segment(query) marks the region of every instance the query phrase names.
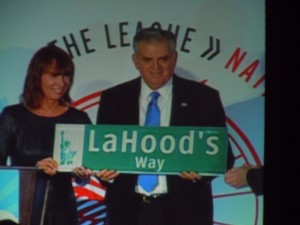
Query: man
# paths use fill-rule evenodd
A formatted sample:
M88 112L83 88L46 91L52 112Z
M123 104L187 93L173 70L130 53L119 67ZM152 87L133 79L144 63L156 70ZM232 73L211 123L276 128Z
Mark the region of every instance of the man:
M144 125L145 121L147 106L150 100L149 95L154 90L158 92L159 96L157 101L160 113L160 126L225 126L225 114L217 91L200 83L183 79L173 74L177 59L176 44L176 37L170 32L152 28L141 29L135 36L133 44L134 52L132 59L141 76L137 78L109 89L102 93L97 119L97 124ZM104 180L109 180L106 198L108 209L109 225L213 225L213 206L211 182L214 177L203 177L193 172L185 171L178 175L159 176L157 185L153 191L147 192L137 183L138 175L122 174L109 170L102 170L97 176ZM228 160L228 169L233 165L233 155L229 147Z

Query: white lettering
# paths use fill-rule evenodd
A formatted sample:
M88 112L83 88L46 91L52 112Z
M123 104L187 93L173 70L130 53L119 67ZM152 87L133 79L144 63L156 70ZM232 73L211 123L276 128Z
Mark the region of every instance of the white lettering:
M147 157L135 157L136 167L139 168L145 168L146 166L147 161Z
M184 136L180 138L179 145L179 149L181 153L185 155L188 154L193 154L194 144L194 131L190 131L189 134L190 135L184 135Z
M143 168L156 169L157 173L158 172L162 170L164 165L165 159L158 159L152 158L148 159L148 157L135 157L135 161L137 169L138 168Z
M153 169L157 168L156 167L156 160L152 158L153 159L149 159L148 168Z
M161 171L163 167L165 159L157 159L158 168L157 171Z
M219 138L215 136L212 136L208 138L207 141L207 145L211 147L213 149L209 150L206 150L206 154L211 155L215 155L219 152L219 148L218 147L214 142L214 141L218 141L219 139Z
M135 153L137 148L137 132L135 131L133 131L132 136L131 138L128 137L128 133L127 131L123 131L122 140L122 145L121 152L126 152L126 147L127 145L131 145L131 150L129 150L133 153Z
M199 132L199 138L200 140L203 139L204 133L203 131L199 131L198 134Z
M141 143L141 150L145 153L149 153L149 154L154 152L156 147L156 140L154 136L152 135L146 135L142 138ZM149 145L146 144L148 143Z
M92 152L99 152L100 149L95 147L94 146L95 134L95 130L91 130L90 132L89 145L89 151Z
M103 144L103 151L106 152L116 152L117 148L117 136L113 134L108 134L104 136L106 139L110 139L111 140L106 140Z
M170 135L167 135L163 136L163 137L160 142L160 148L162 153L166 154L170 154L174 151L175 147L175 138ZM167 150L166 142L169 142L169 147Z

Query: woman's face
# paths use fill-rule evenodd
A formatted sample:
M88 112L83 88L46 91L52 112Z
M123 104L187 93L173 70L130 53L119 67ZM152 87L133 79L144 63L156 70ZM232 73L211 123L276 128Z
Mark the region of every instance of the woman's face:
M45 70L41 76L41 89L43 94L44 100L51 101L59 101L69 88L70 86L70 76L65 76L67 75L62 74L61 70L58 69L54 60L53 63Z

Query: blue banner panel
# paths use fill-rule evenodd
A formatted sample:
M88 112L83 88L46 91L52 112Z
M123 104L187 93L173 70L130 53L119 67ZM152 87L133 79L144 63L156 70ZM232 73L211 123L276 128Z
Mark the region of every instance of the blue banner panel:
M0 172L0 178L1 176L0 183L0 218L1 220L5 219L9 219L17 223L19 223L19 214L20 216L19 209L19 171L15 170L1 169Z

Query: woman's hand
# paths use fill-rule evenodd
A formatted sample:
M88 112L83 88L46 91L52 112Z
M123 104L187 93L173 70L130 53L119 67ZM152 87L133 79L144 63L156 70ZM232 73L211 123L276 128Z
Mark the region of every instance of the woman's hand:
M96 171L96 172L86 168L82 167L76 167L73 171L73 172L76 176L82 180L86 180L90 178L90 176L95 176L100 179L104 181L108 182L112 180L118 176L120 174L114 170L110 170L104 169L105 170Z
M58 164L53 158L49 157L44 159L43 159L37 162L36 165L37 168L44 171L46 174L51 175L51 176L56 174L58 168Z
M85 168L81 166L82 167L76 167L72 172L78 177L83 180L89 179L90 176L94 174L93 173L90 169L86 168Z

